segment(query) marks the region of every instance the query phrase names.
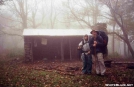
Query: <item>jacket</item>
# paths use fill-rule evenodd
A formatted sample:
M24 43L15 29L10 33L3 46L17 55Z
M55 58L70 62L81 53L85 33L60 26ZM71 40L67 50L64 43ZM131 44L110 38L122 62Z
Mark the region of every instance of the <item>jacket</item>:
M89 44L91 51L92 54L95 55L95 50L97 54L98 53L103 53L103 46L104 48L103 40L101 36L97 35L96 40L93 38L95 37L91 37L90 42L89 40ZM95 40L96 41L97 41L97 43L96 47L93 46Z

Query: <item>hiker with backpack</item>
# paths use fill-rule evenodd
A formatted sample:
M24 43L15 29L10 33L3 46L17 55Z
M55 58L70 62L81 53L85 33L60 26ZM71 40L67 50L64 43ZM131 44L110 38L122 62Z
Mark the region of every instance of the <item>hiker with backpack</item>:
M89 42L89 44L92 54L93 62L95 65L96 74L99 75L104 76L106 70L103 57L103 49L104 45L103 42L103 38L100 36L98 31L94 30L93 29L90 33L92 34L92 36Z
M81 52L81 58L83 62L83 66L82 71L83 74L91 74L92 68L92 57L90 52L89 39L88 35L85 35L83 39L79 44L78 46L78 50L82 51Z
M97 23L94 25L94 29L98 31L99 32L99 36L101 36L103 40L103 50L102 48L103 54L103 58L105 59L107 57L108 53L107 44L108 46L108 38L107 31L106 27L107 29L107 24L105 23Z

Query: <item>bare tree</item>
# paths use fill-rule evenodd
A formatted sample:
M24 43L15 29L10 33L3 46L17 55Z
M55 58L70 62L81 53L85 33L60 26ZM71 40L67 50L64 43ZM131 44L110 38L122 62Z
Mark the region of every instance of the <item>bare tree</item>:
M130 18L127 17L128 13L129 12L124 11L124 8L127 1L130 1L128 0L124 1L126 2L123 2L120 0L100 0L110 9L111 15L111 16L120 28L122 32L123 33L118 34L117 32L112 32L115 34L119 37L127 44L128 48L131 53L133 58L134 58L134 50L133 50L129 40L129 31L130 31L127 23L125 23L130 21L126 20ZM131 20L133 20L132 18Z
M39 8L41 4L43 1L39 0L13 0L13 2L11 3L6 3L10 10L13 15L14 19L13 18L13 22L17 22L15 24L19 25L19 28L22 30L30 27L35 28L36 28L42 25L45 17L45 13L44 10L45 6L41 5L43 6L42 8L44 9ZM14 27L16 27L15 25Z
M9 0L0 0L0 5L5 5L3 4L7 1L9 1ZM13 1L11 0L10 0L10 1Z
M54 4L53 0L51 0L51 8L50 19L51 29L53 29L56 21L56 19L59 13L56 12L57 9L54 7Z
M85 1L71 0L72 1L68 0L69 5L68 3L67 6L68 4L67 8L70 10L71 16L70 14L70 18L76 21L83 27L85 26L83 25L85 25L90 28L92 28L92 25L96 24L98 21L98 17L100 14L99 6L100 8L100 6L97 0L83 0ZM74 5L75 3L75 7Z
M21 24L22 29L28 28L27 27L28 23L27 25L28 11L28 3L27 2L29 1L25 0L13 0L13 2L11 3L7 3L11 10L14 14L15 15L17 15L15 16L19 18L17 18Z
M4 4L4 0L0 0L0 5L3 5Z
M112 34L112 51L113 55L115 51L114 47L115 49L115 34ZM113 25L113 32L115 32L116 25L115 21L111 20L110 22L109 20L109 23L112 27Z
M32 1L34 2L32 6L31 8L30 6L30 11L31 15L29 19L28 19L32 24L31 23L32 28L36 28L40 26L42 23L43 25L43 23L45 16L44 7L43 3L44 5L43 1L35 0ZM38 16L36 16L40 14L42 17L40 22L36 21ZM39 10L39 6L42 2L42 8L40 9ZM44 2L45 2L45 1L44 0ZM38 19L39 19L39 18L38 17Z

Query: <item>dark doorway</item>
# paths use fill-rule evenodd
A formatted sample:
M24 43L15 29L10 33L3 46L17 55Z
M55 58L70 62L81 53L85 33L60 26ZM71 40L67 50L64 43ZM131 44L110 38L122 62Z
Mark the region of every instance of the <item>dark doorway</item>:
M69 42L69 38L66 37L64 40L64 44L63 42L64 46L63 44L64 56L65 60L69 60L70 58L70 51Z

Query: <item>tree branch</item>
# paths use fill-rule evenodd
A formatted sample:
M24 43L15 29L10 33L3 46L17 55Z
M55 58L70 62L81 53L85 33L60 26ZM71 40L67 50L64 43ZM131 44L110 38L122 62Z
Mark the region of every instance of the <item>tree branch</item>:
M22 37L22 35L16 34L12 34L5 32L1 30L0 31L1 33L2 31L3 35L6 35L15 36L19 36Z
M108 34L115 34L116 35L123 40L126 41L125 38L118 34L119 33L113 32L108 32Z

